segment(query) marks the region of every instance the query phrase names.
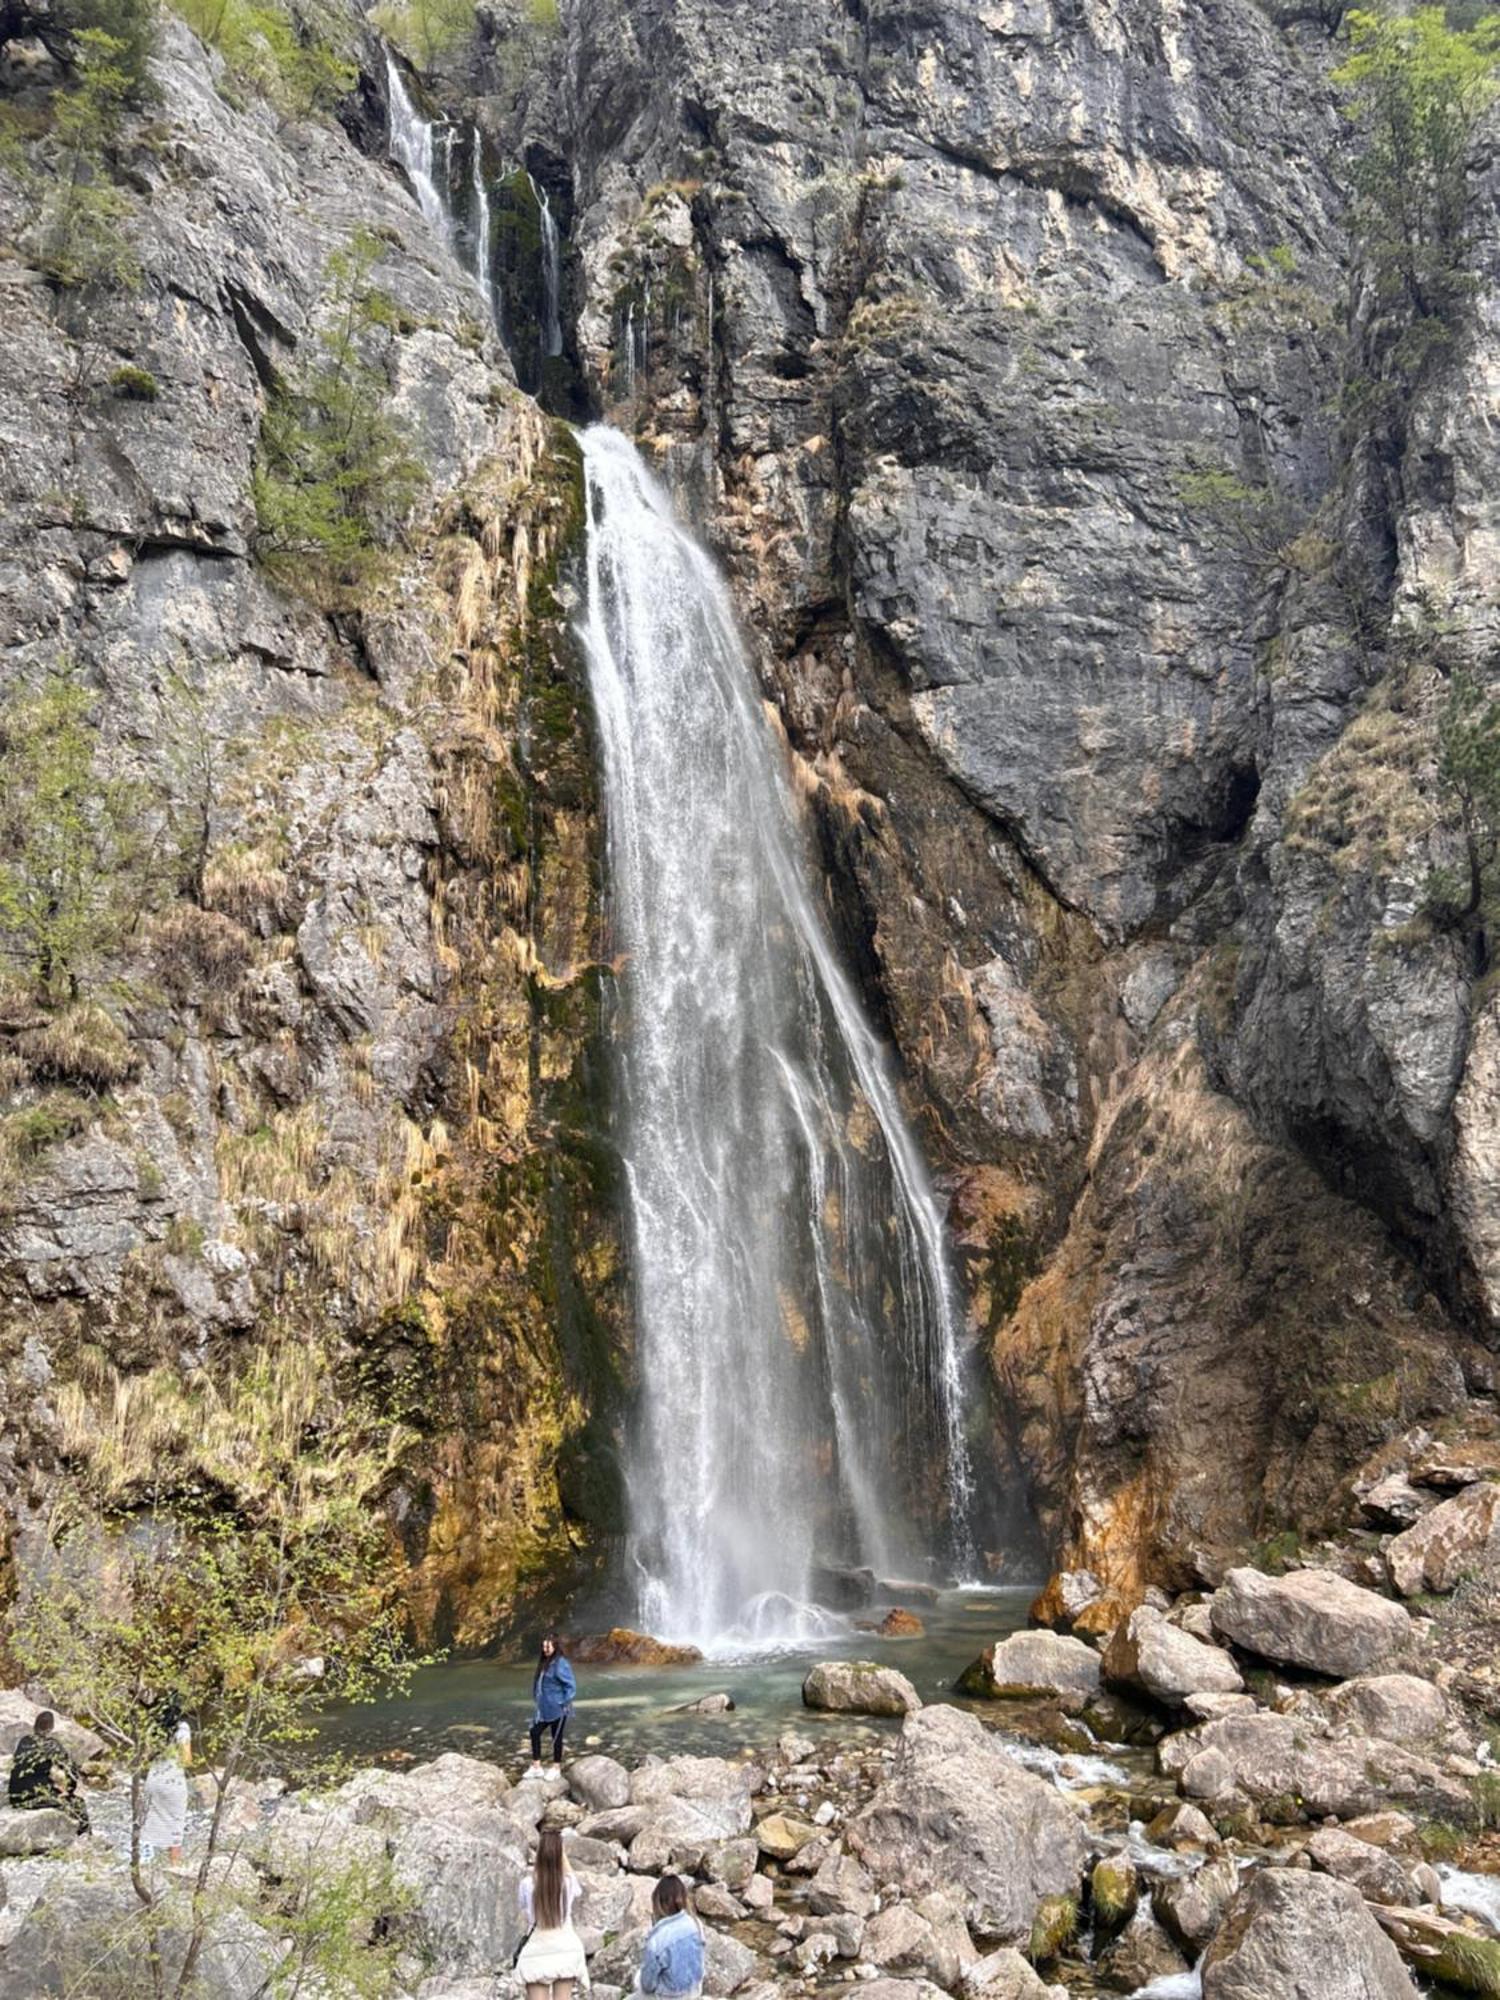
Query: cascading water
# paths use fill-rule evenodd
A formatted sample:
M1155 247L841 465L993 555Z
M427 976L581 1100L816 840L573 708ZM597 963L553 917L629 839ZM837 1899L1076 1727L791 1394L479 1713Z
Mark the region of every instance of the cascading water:
M625 959L620 995L621 1125L636 1287L639 1405L627 1461L631 1543L646 1629L710 1644L813 1637L820 1563L858 1561L886 1569L915 1562L946 1531L949 1558L961 1561L971 1492L963 1437L958 1321L937 1207L881 1052L811 898L787 776L716 566L677 524L668 498L624 436L597 426L582 433L588 512L587 659L601 736L612 913Z
M417 196L422 213L431 226L447 238L449 227L446 193L440 194L434 175L433 124L419 116L392 55L387 51L386 59L390 154L405 170Z
M544 359L560 356L563 350L563 337L561 319L561 250L559 233L547 190L528 174L528 179L539 210L542 243L544 301L542 348Z
M390 156L406 170L424 216L471 272L498 327L500 319L500 299L493 272L490 202L483 169L483 139L477 127L469 124L462 136L469 149L468 217L464 224L455 216L453 198L453 151L458 132L447 122L425 120L419 114L389 49L386 53Z

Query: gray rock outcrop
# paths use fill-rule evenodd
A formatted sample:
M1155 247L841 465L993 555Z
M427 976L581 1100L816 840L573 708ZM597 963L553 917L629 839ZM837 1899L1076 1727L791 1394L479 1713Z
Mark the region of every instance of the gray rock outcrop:
M1272 1867L1253 1874L1235 1902L1222 1929L1205 1954L1202 1967L1204 2000L1416 2000L1416 1989L1396 1949L1368 1913L1357 1890L1328 1876Z
M1213 1626L1224 1638L1266 1659L1339 1678L1363 1674L1388 1662L1411 1638L1411 1619L1402 1607L1327 1570L1307 1569L1276 1578L1248 1568L1231 1569L1213 1599Z
M895 1883L910 1897L949 1887L958 1894L971 1929L980 1940L1011 1943L1027 1937L1039 1901L1049 1895L1078 1895L1085 1861L1079 1822L1057 1793L1017 1765L972 1715L936 1704L906 1718L893 1767L870 1804L849 1823L848 1846L878 1881Z

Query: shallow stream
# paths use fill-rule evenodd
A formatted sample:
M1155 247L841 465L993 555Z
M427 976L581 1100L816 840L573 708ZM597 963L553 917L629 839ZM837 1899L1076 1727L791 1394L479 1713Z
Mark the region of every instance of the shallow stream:
M990 1643L1024 1627L1033 1592L1029 1589L946 1591L935 1604L914 1606L927 1628L921 1638L885 1639L841 1619L840 1629L801 1648L752 1652L738 1658L712 1658L688 1667L578 1666L579 1701L566 1743L569 1753L598 1749L628 1762L650 1753L723 1755L774 1743L787 1728L831 1729L846 1738L894 1729L895 1723L811 1713L802 1706L801 1685L813 1659L856 1658L892 1665L908 1676L924 1699L954 1699L953 1682ZM526 1756L532 1664L463 1659L421 1670L406 1698L329 1710L320 1731L321 1748L366 1761L394 1756L428 1758L444 1750L463 1750L510 1766ZM678 1712L704 1695L722 1691L734 1697L735 1712L717 1717ZM993 1718L994 1704L978 1704Z

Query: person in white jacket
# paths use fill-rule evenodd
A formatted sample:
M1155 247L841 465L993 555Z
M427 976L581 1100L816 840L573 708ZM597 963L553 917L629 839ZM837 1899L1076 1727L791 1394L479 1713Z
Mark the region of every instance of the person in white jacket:
M184 1719L177 1723L170 1743L148 1770L143 1791L140 1843L141 1859L149 1861L165 1850L167 1860L174 1865L181 1863L188 1805L187 1767L191 1761L192 1742L190 1725Z

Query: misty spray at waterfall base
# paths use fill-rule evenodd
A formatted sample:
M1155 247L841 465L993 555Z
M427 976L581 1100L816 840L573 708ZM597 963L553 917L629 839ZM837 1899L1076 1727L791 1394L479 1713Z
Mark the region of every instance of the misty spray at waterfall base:
M821 1567L857 1563L886 1574L968 1566L971 1501L957 1303L945 1260L941 1218L886 1063L814 903L780 749L761 704L725 586L709 556L676 524L668 497L623 435L599 426L582 434L588 509L588 610L584 636L600 734L614 947L623 957L618 1013L619 1115L635 1293L638 1395L625 1459L637 1614L648 1630L710 1644L816 1637Z

